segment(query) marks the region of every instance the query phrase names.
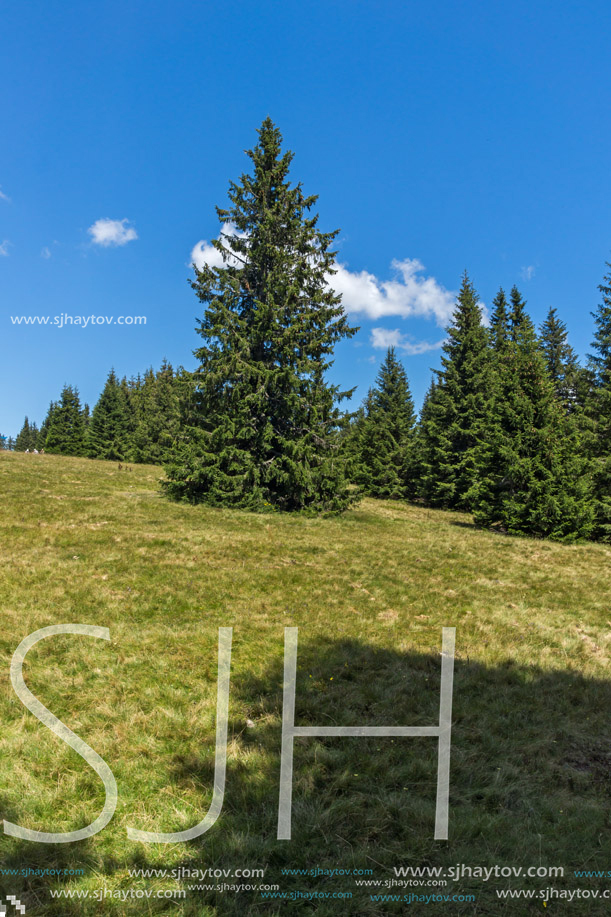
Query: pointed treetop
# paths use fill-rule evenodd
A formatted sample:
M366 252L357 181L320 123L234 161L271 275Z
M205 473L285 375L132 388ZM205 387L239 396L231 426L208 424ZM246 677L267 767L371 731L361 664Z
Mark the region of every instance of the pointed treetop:
M593 370L599 386L607 387L611 386L611 262L607 262L608 271L598 288L602 296L602 301L592 315L595 321L596 328L592 345L596 353L589 355L589 363Z
M508 326L509 321L508 314L508 305L504 289L500 288L492 303L493 308L490 320L490 329L492 345L496 351L502 350L507 342L509 333Z
M509 333L510 340L514 342L519 341L533 345L536 343L536 333L534 324L526 311L526 302L515 284L510 291Z

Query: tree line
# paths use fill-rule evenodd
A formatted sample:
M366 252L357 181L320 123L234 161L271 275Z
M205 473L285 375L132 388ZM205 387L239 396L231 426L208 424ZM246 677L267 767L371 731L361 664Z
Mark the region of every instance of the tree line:
M194 352L198 365L194 373L165 364L134 380L118 379L112 370L93 412L81 405L77 390L67 385L39 428L26 421L13 447L114 460L165 464L165 493L175 500L264 511L341 512L362 496L419 501L429 506L471 512L476 523L511 533L569 541L588 538L611 541L611 268L600 287L602 301L594 314L593 354L582 367L568 340L566 327L553 308L537 332L518 287L496 294L489 323L485 322L476 288L465 273L438 368L417 419L406 373L393 347L387 353L374 386L356 413L341 411L339 402L353 395L327 383L335 344L355 334L328 279L335 269L334 232L322 233L312 209L317 199L288 180L293 153L282 150L282 134L268 117L259 128L256 148L247 151L253 169L229 186L229 207L215 209L222 229L214 244L222 264L195 267L191 286L204 308L197 330L204 343Z
M40 428L26 417L20 432L12 444L7 441L4 447L23 452L34 451L124 462L161 464L167 461L181 428L184 406L192 390L191 375L181 367L177 371L165 360L157 372L151 368L137 377L119 379L111 369L99 399L91 412L87 404L81 404L78 389L70 385L64 386L57 401L51 401L45 418Z
M392 347L388 352L375 384L346 434L346 449L352 462L353 476L364 493L378 497L417 500L434 507L472 512L476 523L511 533L565 540L589 538L611 540L611 271L600 286L602 302L594 314L595 330L592 355L584 368L569 343L566 327L552 308L538 333L515 285L507 298L502 288L495 298L488 328L484 323L476 291L468 276L464 278L442 353L441 368L436 371L417 420L406 374Z

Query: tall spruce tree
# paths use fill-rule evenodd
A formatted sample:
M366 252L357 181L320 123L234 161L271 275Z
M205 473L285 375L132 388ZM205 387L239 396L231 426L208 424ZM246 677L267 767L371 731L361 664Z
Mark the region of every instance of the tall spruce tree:
M119 461L128 459L131 446L130 429L130 414L125 387L121 385L113 369L111 369L100 397L93 410L87 431L86 441L87 455L92 458Z
M45 450L50 453L78 456L85 455L85 430L83 414L77 389L65 384L60 399L53 411L46 440Z
M356 429L356 460L355 479L365 493L375 497L397 499L413 496L414 492L412 445L415 419L413 402L405 369L397 357L394 347L390 347L378 373L376 385L368 394L362 415L358 419Z
M346 394L325 382L335 343L354 334L341 307L341 298L328 286L328 275L334 272L335 253L330 249L337 232L323 233L317 228L318 216L310 214L317 197L303 195L301 183L291 187L288 176L293 154L281 150L282 136L268 117L260 127L258 145L248 152L253 170L229 187L229 208L216 210L223 229L214 244L223 266L195 268L196 279L190 283L206 309L197 329L205 344L194 352L198 362L195 424L167 468L167 491L174 499L262 509L268 505L281 510L342 511L351 500L338 433L341 419L337 403Z
M434 506L467 510L471 508L471 492L478 474L474 451L478 440L480 428L487 413L490 396L490 357L487 332L483 326L479 298L471 281L465 272L447 339L443 346L442 369L436 372L436 381L427 398L426 411L422 412L418 433L417 451L420 471L419 492L425 501Z
M536 332L519 291L514 287L511 293L511 306L509 320L510 340L495 360L491 387L494 397L481 432L476 455L479 472L474 490L474 519L481 524L498 526L509 533L568 540L588 537L592 528L593 507L588 466L582 451L579 429L574 418L566 413L556 396Z
M179 437L181 425L181 396L184 370L180 370L175 374L172 366L165 359L156 374L151 367L145 374L143 378L134 385L132 399L134 404L135 420L132 461L159 464L168 461L175 443Z
M493 349L497 354L503 351L507 344L509 337L509 318L507 301L504 290L500 288L492 303L493 307L490 320L490 342Z
M30 423L28 417L26 416L22 427L15 441L15 451L23 452L30 451L35 447L34 444L36 441L33 427Z
M540 329L540 340L548 372L552 381L556 396L563 405L567 411L573 412L580 409L582 400L580 396L582 375L577 355L569 343L566 324L559 319L555 308L550 308L545 320Z
M603 299L593 314L595 322L594 340L591 344L595 352L588 357L593 381L593 385L588 403L588 414L593 427L589 440L589 452L594 462L594 486L596 502L596 514L595 537L608 542L611 541L611 262L607 262L609 270L598 287Z
M37 446L35 447L41 450L46 449L46 442L54 412L57 407L57 402L51 401L47 413L38 433Z

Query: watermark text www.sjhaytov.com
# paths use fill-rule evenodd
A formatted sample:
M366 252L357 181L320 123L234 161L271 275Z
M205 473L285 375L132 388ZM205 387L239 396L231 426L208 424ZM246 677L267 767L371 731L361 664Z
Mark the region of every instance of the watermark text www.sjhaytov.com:
M126 325L147 325L147 316L105 316L92 314L87 316L73 315L64 313L54 316L10 316L12 325L39 325L55 327L60 329L73 326L84 328L93 326Z

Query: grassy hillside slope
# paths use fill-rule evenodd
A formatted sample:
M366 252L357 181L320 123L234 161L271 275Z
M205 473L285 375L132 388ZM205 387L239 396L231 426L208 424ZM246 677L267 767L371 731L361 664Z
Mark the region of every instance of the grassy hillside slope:
M27 915L162 914L395 914L410 909L403 903L373 902L369 895L390 891L355 885L355 876L289 877L282 869L373 870L368 879L391 880L398 866L563 866L565 879L460 879L440 888L389 890L475 896L475 901L445 904L443 911L457 914L544 913L543 903L496 899L496 888L611 888L573 877L573 870L611 868L611 777L609 647L611 640L611 551L602 545L563 546L476 531L466 516L371 500L337 519L259 515L169 504L158 493L159 468L0 452L1 754L3 818L40 831L69 831L92 822L105 802L101 781L80 757L47 730L21 705L9 682L10 657L23 637L46 625L75 622L110 627L111 642L76 636L51 637L31 650L24 667L26 682L37 697L105 759L116 777L120 797L113 821L92 839L73 844L41 845L0 835L0 886L26 903ZM438 718L441 628L457 627L448 843L433 840L437 747L433 738L305 738L296 740L291 841L276 841L282 695L283 628L299 626L296 722L301 725L434 725ZM166 845L128 841L125 828L176 832L199 822L211 802L214 766L218 627L233 626L227 783L223 811L213 828L193 843ZM265 869L265 878L202 880L277 886L282 893L352 893L352 899L263 899L260 891L187 890L198 880L130 876L129 869ZM185 899L119 898L118 892L186 889ZM556 913L606 914L609 904L588 900ZM89 891L89 898L51 898L51 890ZM102 903L93 892L109 889Z

